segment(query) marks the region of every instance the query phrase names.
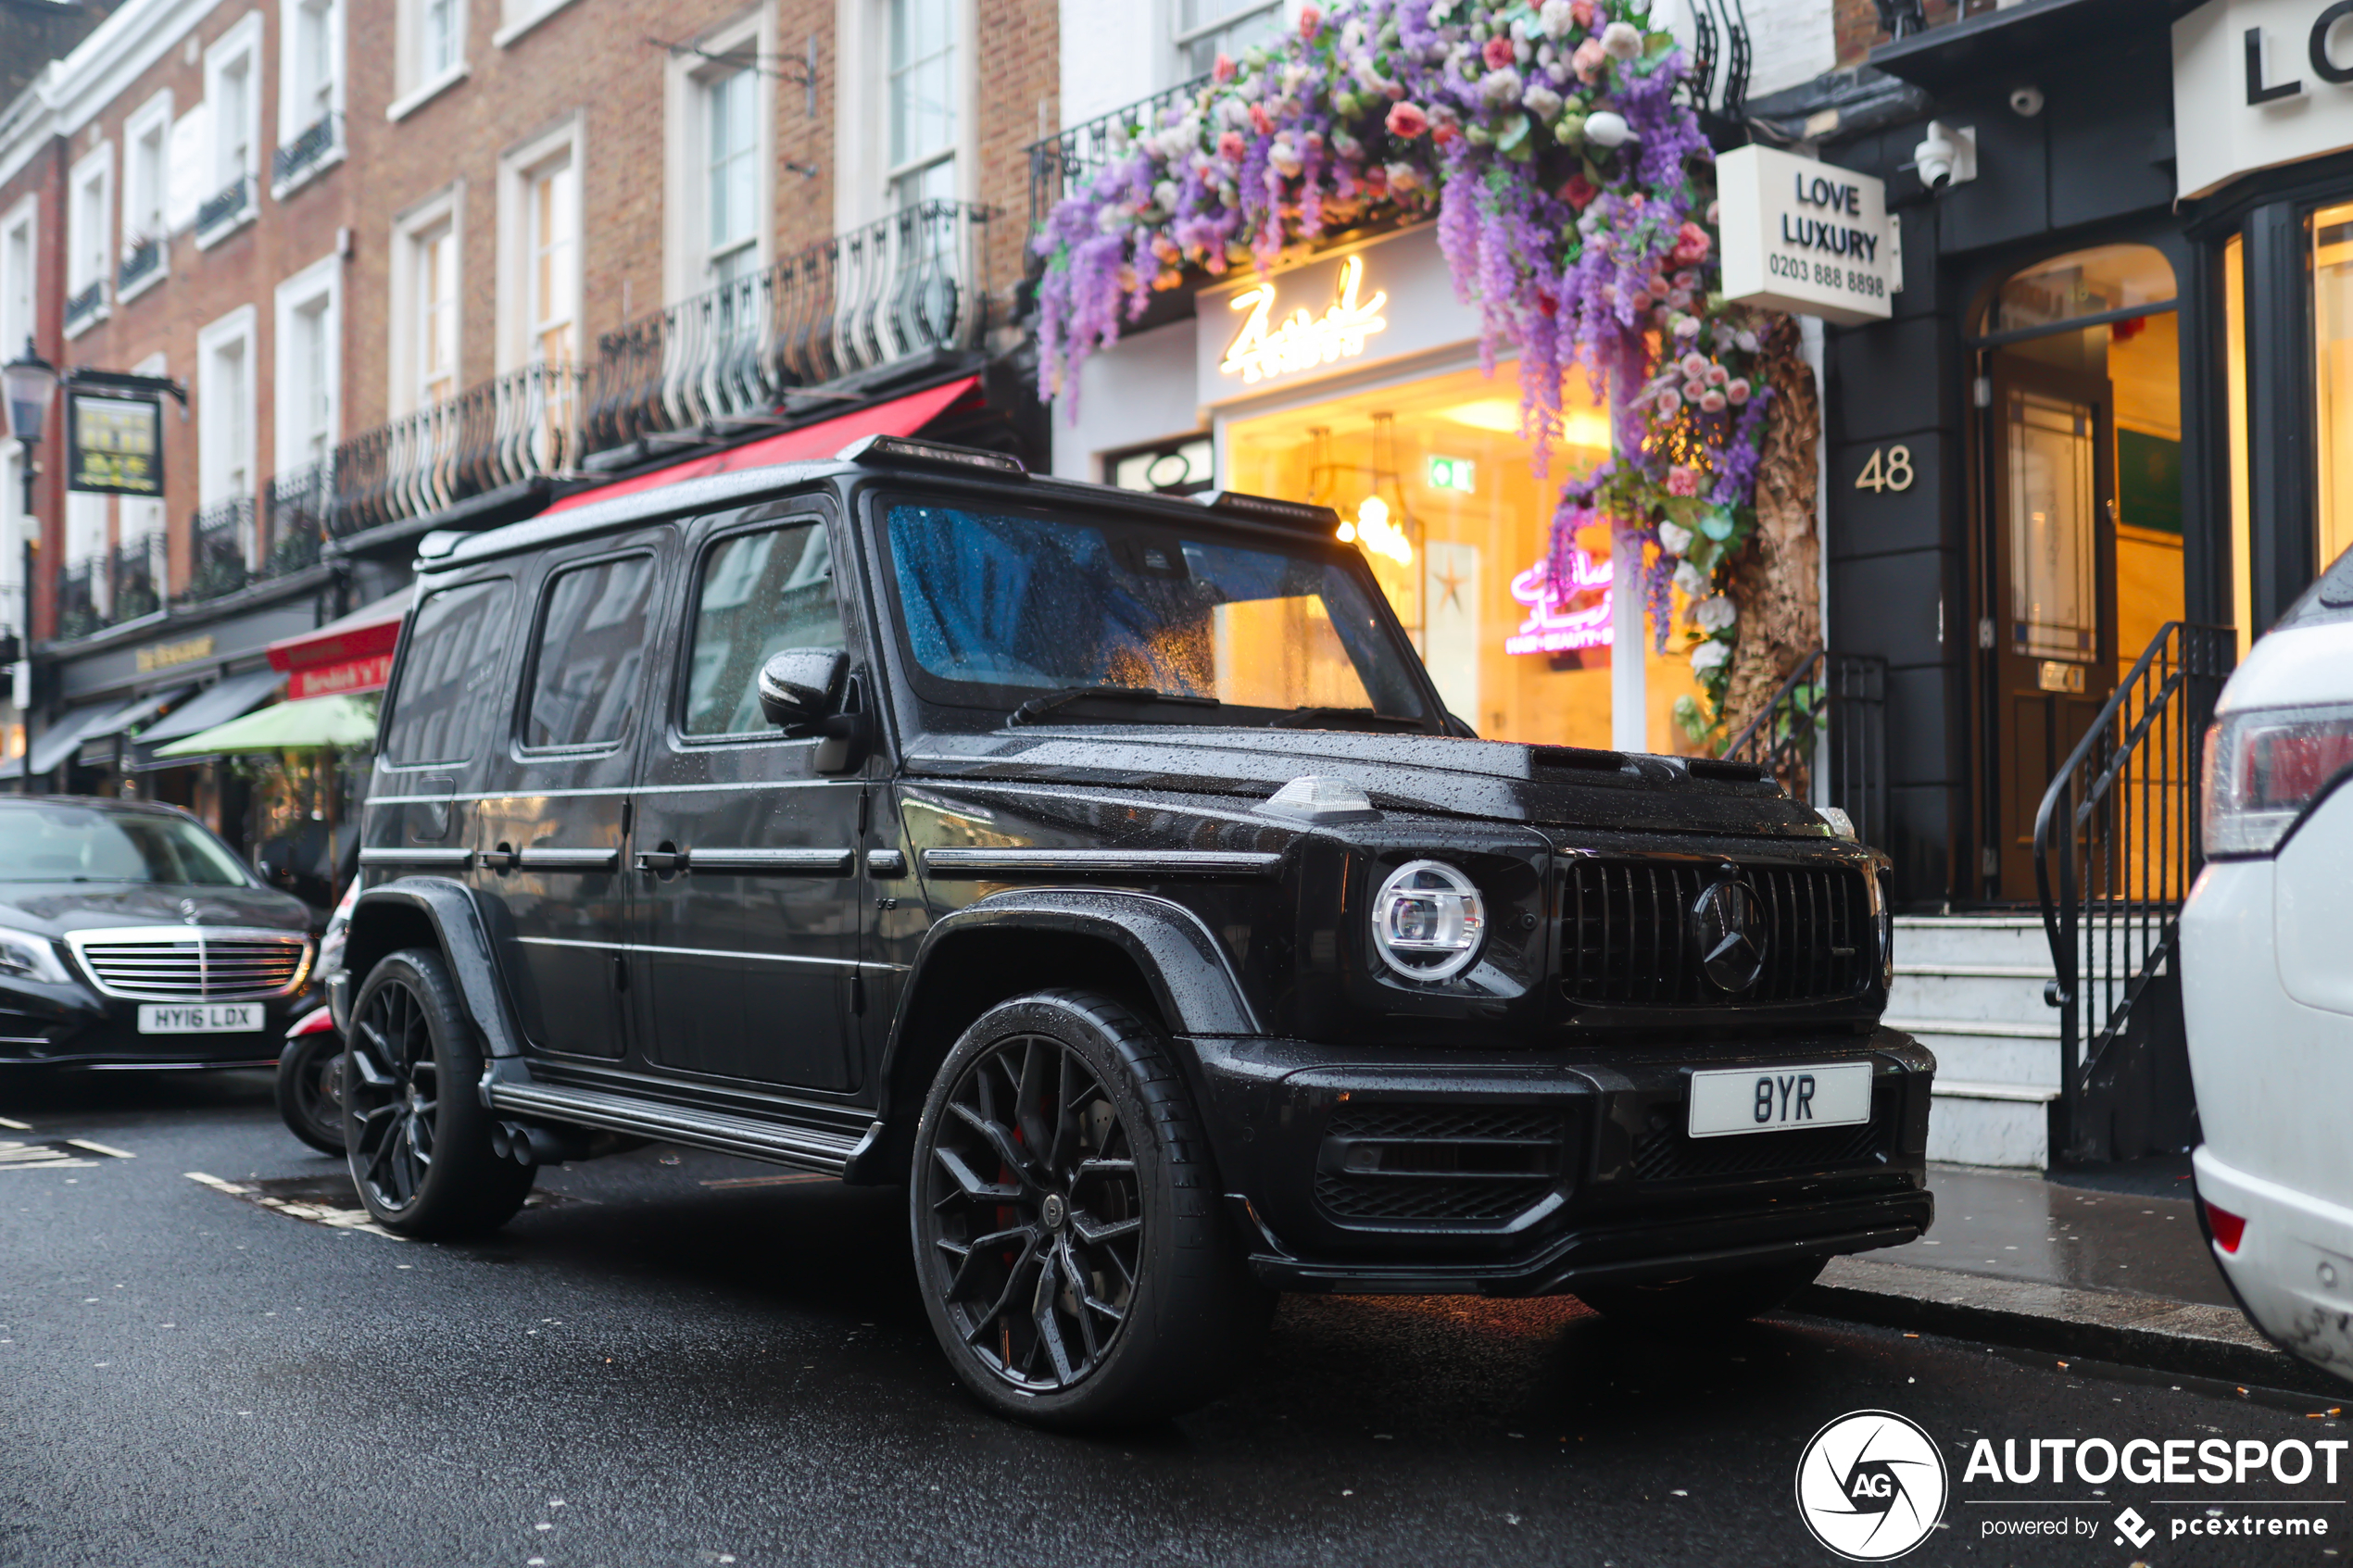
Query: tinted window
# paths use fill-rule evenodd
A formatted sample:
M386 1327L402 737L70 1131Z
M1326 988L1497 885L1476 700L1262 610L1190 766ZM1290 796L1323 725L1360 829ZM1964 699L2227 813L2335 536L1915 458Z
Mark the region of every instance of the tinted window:
M512 616L512 583L497 578L429 595L418 609L384 738L384 759L396 765L455 762L477 753L497 703L499 671Z
M822 523L807 522L724 539L706 556L690 653L689 682L684 734L700 736L769 731L758 707L757 684L761 666L776 652L789 648L843 646L845 634L834 590L828 539Z
M626 735L635 717L643 668L654 572L653 558L640 554L562 571L548 580L524 741L533 749L610 745Z
M107 812L64 805L46 805L34 808L0 809L0 874L9 881L52 883L133 883L231 886L248 886L251 881L232 851L200 825L177 817Z

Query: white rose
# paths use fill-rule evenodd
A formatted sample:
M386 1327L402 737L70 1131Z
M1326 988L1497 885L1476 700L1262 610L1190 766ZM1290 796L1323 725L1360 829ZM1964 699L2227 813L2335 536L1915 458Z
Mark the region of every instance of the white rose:
M1673 585L1690 598L1698 598L1710 593L1709 580L1689 560L1683 560L1678 566L1673 578Z
M1559 111L1563 103L1562 96L1546 85L1539 83L1527 87L1522 95L1521 104L1540 120L1550 122Z
M1661 521L1658 531L1661 545L1671 556L1681 557L1687 555L1696 537L1692 531L1672 521Z
M1642 49L1642 35L1640 30L1629 22L1617 21L1609 24L1604 31L1602 37L1603 49L1612 57L1621 61L1629 61L1639 56Z
M1563 39L1571 30L1574 24L1572 8L1569 0L1544 0L1540 14L1540 27L1546 36L1555 41Z
M1720 642L1709 641L1702 644L1691 653L1691 665L1694 671L1702 673L1717 669L1728 661L1731 651L1729 646Z
M1505 67L1493 70L1481 79L1479 88L1482 97L1491 104L1508 104L1516 102L1521 95L1522 82L1518 72L1511 67Z
M1693 610L1693 621L1704 630L1712 633L1727 630L1737 622L1738 616L1737 608L1727 596L1715 595L1700 602Z

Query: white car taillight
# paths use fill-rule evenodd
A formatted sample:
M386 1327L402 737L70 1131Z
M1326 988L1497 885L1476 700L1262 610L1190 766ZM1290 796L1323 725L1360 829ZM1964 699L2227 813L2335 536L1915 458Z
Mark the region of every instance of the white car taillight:
M2204 781L2204 850L2209 858L2270 855L2300 814L2334 778L2353 766L2353 707L2254 709L2229 714L2214 722L2208 738Z

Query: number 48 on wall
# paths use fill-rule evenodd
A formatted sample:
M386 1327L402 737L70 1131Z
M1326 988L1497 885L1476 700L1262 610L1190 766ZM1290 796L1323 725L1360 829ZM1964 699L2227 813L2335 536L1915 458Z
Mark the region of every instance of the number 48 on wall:
M1865 466L1855 483L1855 488L1876 492L1890 491L1902 492L1909 489L1915 482L1912 455L1907 445L1898 445L1884 448L1873 448Z

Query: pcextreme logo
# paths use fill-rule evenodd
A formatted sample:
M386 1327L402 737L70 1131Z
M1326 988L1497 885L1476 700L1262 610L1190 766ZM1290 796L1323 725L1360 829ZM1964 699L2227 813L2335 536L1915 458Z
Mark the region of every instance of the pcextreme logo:
M1931 1535L1943 1516L1948 1497L1948 1475L1939 1447L1916 1423L1887 1411L1860 1411L1832 1420L1814 1435L1800 1458L1795 1490L1800 1516L1818 1541L1835 1554L1854 1562L1883 1562L1906 1554Z

